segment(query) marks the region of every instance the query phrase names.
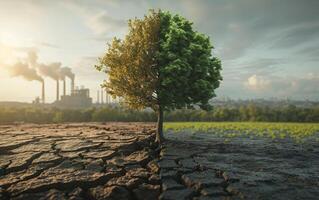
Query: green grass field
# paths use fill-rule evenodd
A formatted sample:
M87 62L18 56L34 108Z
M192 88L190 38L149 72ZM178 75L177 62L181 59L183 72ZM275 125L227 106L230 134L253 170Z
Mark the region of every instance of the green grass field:
M172 123L164 123L164 131L180 132L179 133L185 130L191 131L195 133L199 132L203 133L210 133L222 137L226 138L241 137L248 137L252 138L257 137L266 137L272 139L281 139L290 138L297 142L303 142L308 139L314 140L319 143L319 123L274 123L252 122L176 122Z

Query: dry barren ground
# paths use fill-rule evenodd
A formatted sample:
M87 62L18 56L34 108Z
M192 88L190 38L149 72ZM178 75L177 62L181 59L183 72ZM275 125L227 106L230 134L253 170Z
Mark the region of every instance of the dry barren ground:
M38 125L0 126L0 199L19 199L23 200L36 199L153 199L158 198L160 191L160 183L157 166L153 161L156 156L154 140L154 128L152 124L108 123L110 124L82 124Z
M290 142L271 142L260 139L235 138L227 144L221 139L208 134L170 133L165 134L170 140L165 143L161 149L154 143L155 124L139 123L108 123L104 124L90 123L89 124L21 125L0 126L0 199L7 200L11 199L20 200L55 199L100 200L104 199L111 200L145 200L160 199L167 200L190 199L194 200L217 199L318 199L319 193L319 145L315 142L310 142L301 147Z
M209 133L193 133L184 131L180 133L167 133L165 136L171 140L161 152L162 158L160 162L162 166L161 171L163 186L168 185L162 189L169 188L184 188L183 195L187 197L193 195L192 199L223 199L280 200L314 200L319 199L319 143L315 140L309 140L303 144L298 144L293 141L288 139L280 140L273 140L262 138L232 138L229 142L225 142L225 138L217 137ZM170 195L181 191L172 189L162 194Z

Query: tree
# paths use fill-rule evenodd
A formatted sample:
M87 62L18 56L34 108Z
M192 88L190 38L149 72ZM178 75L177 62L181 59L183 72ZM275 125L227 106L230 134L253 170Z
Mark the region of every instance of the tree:
M107 51L96 67L100 71L107 72L109 77L102 85L114 96L118 96L123 97L124 103L133 108L141 108L150 107L156 112L158 116L156 141L161 142L163 139L163 112L166 110L172 110L178 108L190 107L197 105L204 109L210 109L208 101L215 96L214 89L218 88L222 78L220 74L221 67L221 63L217 58L213 57L211 52L213 47L210 43L209 37L205 35L193 30L192 23L178 15L173 15L168 12L150 10L150 14L141 19L128 20L129 31L124 40L114 38Z

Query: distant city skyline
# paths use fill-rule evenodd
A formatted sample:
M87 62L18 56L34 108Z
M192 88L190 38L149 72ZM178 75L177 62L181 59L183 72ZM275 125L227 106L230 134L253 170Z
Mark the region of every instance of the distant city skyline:
M110 0L106 1L98 0L43 1L27 0L22 1L14 0L9 1L0 0L0 101L14 101L31 102L37 96L41 97L41 85L32 74L32 71L27 71L30 76L28 80L18 75L12 76L9 72L14 63L20 62L35 67L30 53L36 55L37 66L51 66L70 67L75 75L75 84L79 86L83 85L89 88L95 103L97 91L106 75L93 69L98 59L105 52L107 43L115 36L120 38L124 36L127 30L127 20L136 17L140 18L151 9L157 9L168 10L174 13L179 14L194 22L196 30L209 35L214 46L213 55L221 59L223 68L222 74L224 79L217 91L218 98L227 97L233 99L276 98L280 99L319 100L319 14L319 1L315 0L300 1L296 0L262 0L258 1L250 0L227 1L221 0L191 0L177 1L163 0L159 1L151 0ZM43 76L45 82L47 102L54 102L56 95L56 83L52 78ZM70 83L67 79L67 89L70 90Z

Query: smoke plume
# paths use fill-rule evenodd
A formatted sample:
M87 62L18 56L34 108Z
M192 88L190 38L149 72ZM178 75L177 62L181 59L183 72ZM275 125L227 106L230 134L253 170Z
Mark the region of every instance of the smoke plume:
M35 68L37 64L38 57L35 51L29 51L28 54L28 62L30 66Z
M37 74L37 72L34 68L30 68L28 64L27 63L17 62L17 63L13 65L8 67L9 71L12 77L13 76L18 76L22 77L27 80L30 81L36 80L42 82L43 82L43 78Z
M60 62L56 62L48 64L40 63L38 61L38 56L36 52L34 51L29 51L28 54L28 62L30 65L31 66L39 71L39 73L43 75L44 76L49 77L55 80L63 80L66 78L64 77L69 77L70 79L74 79L74 74L72 73L72 69L68 67L62 67L61 69L61 64Z
M74 72L73 74L71 68L67 67L62 67L60 70L60 79L64 80L66 78L64 77L69 77L70 79L74 79L74 75L75 77Z
M59 80L60 78L60 71L61 63L59 62L53 62L55 63L45 64L37 64L37 68L39 71L39 73L43 75L51 78L55 80Z

